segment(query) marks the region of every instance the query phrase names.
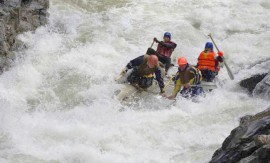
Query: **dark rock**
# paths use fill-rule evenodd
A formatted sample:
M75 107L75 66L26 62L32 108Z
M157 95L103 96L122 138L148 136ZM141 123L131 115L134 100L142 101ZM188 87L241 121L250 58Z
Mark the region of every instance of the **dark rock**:
M252 94L253 90L255 89L256 85L264 79L267 74L267 73L263 74L257 74L249 78L245 79L240 82L240 86L247 89L250 94Z
M227 137L223 143L221 148L214 153L212 158L211 163L231 163L235 162L244 163L253 163L270 162L270 146L266 145L258 143L257 139L259 135L264 135L269 134L270 126L270 109L269 109L253 116L248 116L244 118L244 123L240 123L240 126L232 130L231 134Z
M270 163L270 145L266 145L262 147L257 150L251 155L245 158L241 159L239 163Z
M269 163L270 161L270 145L265 145L267 146L264 146L258 150L257 155L259 159L260 162L268 162Z
M239 163L259 163L258 157L252 155L250 156L240 160Z
M261 82L257 84L253 92L254 97L255 96L258 96L266 99L270 99L270 74L268 74Z
M48 13L47 10L49 6L49 0L0 0L0 70L9 65L8 61L13 57L12 51L17 49L21 44L16 38L18 34L28 31L32 31L41 26L46 24L47 22Z
M247 125L250 121L252 119L252 115L247 115L245 116L240 118L240 125Z

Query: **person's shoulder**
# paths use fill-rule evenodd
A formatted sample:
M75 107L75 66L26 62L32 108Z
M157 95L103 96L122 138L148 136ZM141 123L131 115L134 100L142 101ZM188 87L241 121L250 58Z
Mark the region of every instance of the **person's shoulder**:
M188 69L190 72L196 72L197 70L198 69L194 66L189 66Z
M149 58L150 55L146 54L141 56L143 56L143 58Z
M178 45L173 41L169 41L170 44L174 44L176 46Z
M213 51L211 51L207 53L215 55L217 54Z
M161 71L162 69L161 65L160 64L159 62L158 65L155 66L156 70Z
M144 62L142 61L149 59L144 56L146 55L142 55L138 57L132 60L139 63Z
M148 60L149 56L150 55L144 54L146 55L143 55L137 58L141 61L139 62L146 62Z

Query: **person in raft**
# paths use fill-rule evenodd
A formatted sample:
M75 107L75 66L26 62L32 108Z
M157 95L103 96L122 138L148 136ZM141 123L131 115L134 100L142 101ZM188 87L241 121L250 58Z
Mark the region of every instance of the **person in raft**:
M210 82L212 82L218 74L218 73L220 69L220 63L223 62L223 52L221 51L218 52L218 57L213 50L213 43L209 42L208 41L205 45L205 47L204 51L201 52L198 58L197 68L202 72L203 81Z
M163 41L160 41L156 38L152 39L158 44L156 52L156 56L157 55L160 62L165 65L165 70L166 74L171 65L171 56L173 52L177 45L177 44L171 41L171 33L167 32L164 33Z
M204 92L202 87L200 85L202 78L202 76L200 70L195 67L190 65L187 61L185 57L181 57L179 58L178 59L178 64L179 66L178 71L174 79L173 79L175 82L175 86L172 95L168 96L165 94L162 95L170 100L175 99L179 91L182 97L188 98L200 95Z
M155 55L142 55L130 61L126 66L124 70L123 69L121 73L122 77L129 69L133 69L132 70L131 74L127 77L127 81L132 85L137 86L143 89L147 89L149 87L153 84L154 74L160 88L160 93L165 93L163 80L161 70L159 63L158 57Z

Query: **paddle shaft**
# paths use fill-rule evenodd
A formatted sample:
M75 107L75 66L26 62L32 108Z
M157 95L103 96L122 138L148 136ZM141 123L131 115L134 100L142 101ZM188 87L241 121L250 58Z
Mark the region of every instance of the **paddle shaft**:
M169 86L172 80L172 77L171 77L164 87L164 90Z
M231 80L234 80L234 78L233 74L231 70L227 64L227 63L224 57L222 57L224 64L227 70L229 76ZM218 52L219 52L219 49L216 44L213 38L212 38L211 34L207 35L209 36L213 43Z
M216 44L211 35L211 34L208 35L212 41L214 45L217 50L218 52L219 50L219 49Z
M155 41L153 41L150 47L151 49L152 47L153 46Z

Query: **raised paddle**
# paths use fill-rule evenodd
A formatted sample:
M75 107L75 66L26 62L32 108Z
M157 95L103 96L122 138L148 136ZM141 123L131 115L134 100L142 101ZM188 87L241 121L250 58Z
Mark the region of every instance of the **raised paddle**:
M151 49L155 41L153 41L150 47Z
M224 64L226 68L228 74L231 80L234 80L234 76L226 61L224 57L222 57ZM219 50L216 44L211 35L212 34L207 35L209 36L213 43L218 52L219 52Z
M153 41L151 45L147 50L146 54L150 55L151 54L155 53L157 52L153 49L152 48L154 44L155 41Z

